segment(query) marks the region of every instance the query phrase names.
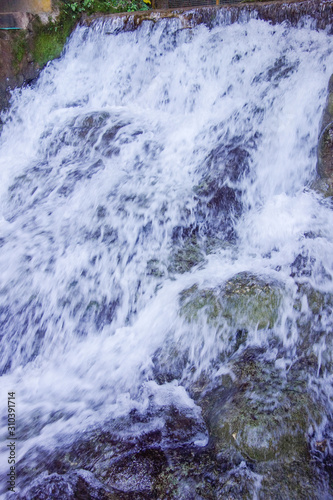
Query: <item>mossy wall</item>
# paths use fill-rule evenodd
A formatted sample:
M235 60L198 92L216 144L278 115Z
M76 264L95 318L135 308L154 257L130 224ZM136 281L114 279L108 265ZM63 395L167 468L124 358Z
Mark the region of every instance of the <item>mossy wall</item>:
M54 10L48 15L41 11L40 14L22 12L14 16L18 29L10 30L0 30L0 111L7 107L12 89L29 83L38 76L39 72L49 61L59 57L69 35L84 15L90 15L96 13L115 13L148 9L147 4L150 0L61 0L52 2Z
M26 29L10 30L0 30L0 110L7 108L12 89L29 83L37 77L40 71L48 61L58 57L61 53L67 38L76 24L77 19L67 15L64 11L60 11L59 15L42 22L41 18L35 14L27 14L28 18L28 24Z

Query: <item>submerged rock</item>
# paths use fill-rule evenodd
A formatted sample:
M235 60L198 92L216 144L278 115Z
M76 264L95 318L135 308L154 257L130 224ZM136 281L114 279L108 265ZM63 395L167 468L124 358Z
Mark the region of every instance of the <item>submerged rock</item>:
M253 137L244 145L244 140L236 136L231 139L226 137L222 145L215 147L208 155L205 161L205 173L199 184L193 187L197 204L195 211L196 220L198 221L199 232L209 238L218 238L223 241L234 242L235 238L234 222L242 213L241 190L239 186L239 181L249 172L250 155L249 151L255 147L257 137Z
M171 273L178 273L182 274L191 270L192 268L201 263L204 262L204 255L199 245L197 236L193 233L192 235L181 241L176 247L171 255L168 270Z
M298 283L298 287L294 304L294 309L298 334L298 339L296 344L296 348L299 359L306 363L304 369L309 375L330 374L333 372L333 361L332 352L333 342L332 335L333 323L332 319L333 303L333 297L332 293L319 290L315 288L309 283Z

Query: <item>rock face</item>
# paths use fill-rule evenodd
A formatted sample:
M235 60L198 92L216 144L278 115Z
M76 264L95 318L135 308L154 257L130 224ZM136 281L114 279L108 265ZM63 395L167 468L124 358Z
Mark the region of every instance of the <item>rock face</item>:
M329 82L328 89L328 97L322 120L321 129L318 146L318 159L317 166L318 178L314 184L315 189L324 194L324 196L328 197L333 195L333 75L332 75Z
M25 83L29 83L32 79L36 78L39 72L37 65L32 60L31 54L25 52L25 46L26 36L21 33L23 32L0 31L0 110L6 108L10 95L10 90L21 86Z

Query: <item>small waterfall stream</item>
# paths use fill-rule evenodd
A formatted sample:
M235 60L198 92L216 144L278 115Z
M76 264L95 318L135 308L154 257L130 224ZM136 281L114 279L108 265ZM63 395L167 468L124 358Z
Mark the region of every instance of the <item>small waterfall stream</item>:
M143 498L223 498L278 498L266 481L266 463L317 461L314 491L332 499L329 486L332 428L333 344L333 214L330 203L310 188L316 173L316 146L333 60L333 38L306 25L296 28L252 19L243 23L185 28L178 18L144 23L134 31L124 31L120 20L96 21L92 27L77 27L60 59L48 64L34 85L14 92L0 138L0 346L2 439L0 474L3 479L8 472L7 423L7 392L15 391L17 414L17 498L45 498L18 495L43 473L68 474L71 469L86 469L111 488L133 495L141 484ZM227 419L229 403L254 382L247 396L265 418L259 426L232 431L225 458L227 481L200 493L188 478L168 495L147 479L147 472L134 482L115 469L111 479L95 465L106 451L90 452L89 467L79 461L86 451L75 446L88 436L109 433L108 461L117 460L118 444L148 438L161 453L181 445L202 454L213 446L218 458L225 451L219 411ZM304 437L305 448L287 456L267 438L274 420L280 422L281 408L286 408L283 419L291 434ZM72 449L71 467L57 468L53 459L65 456ZM243 490L225 490L232 469ZM76 498L69 489L48 498ZM243 410L252 420L260 419L250 408ZM245 371L250 364L266 375ZM296 392L296 400L285 399Z

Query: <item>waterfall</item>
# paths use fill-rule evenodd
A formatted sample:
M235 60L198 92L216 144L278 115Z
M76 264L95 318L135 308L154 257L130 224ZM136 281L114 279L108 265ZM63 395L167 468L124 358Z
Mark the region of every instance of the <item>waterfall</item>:
M10 110L2 116L3 126L0 138L0 243L1 407L2 425L1 478L8 474L7 421L7 392L15 392L17 412L17 493L44 471L42 461L99 429L129 440L154 431L162 432L161 449L176 445L177 438L163 434L172 407L187 418L193 425L178 443L204 450L212 438L198 387L207 393L240 377L233 363L247 352L259 352L263 365L272 364L280 384L287 383L291 368L304 359L312 359L301 370L305 390L317 404L319 414L307 437L310 449L327 440L326 458L332 429L332 395L333 215L330 203L310 188L316 174L316 148L329 77L333 66L333 40L323 31L315 31L305 22L298 28L286 24L274 25L255 19L228 25L186 27L177 19L145 21L134 31L123 30L121 20L96 21L92 27L78 27L68 42L61 58L48 64L34 85L13 92ZM254 497L259 493L264 472L260 469L251 472L242 459L237 471L252 476ZM266 396L274 408L281 404L274 391ZM258 290L254 298L247 294L248 290ZM218 309L227 303L230 312Z

